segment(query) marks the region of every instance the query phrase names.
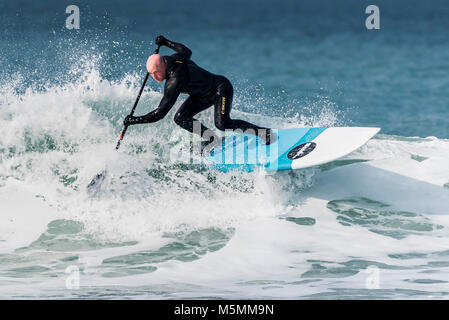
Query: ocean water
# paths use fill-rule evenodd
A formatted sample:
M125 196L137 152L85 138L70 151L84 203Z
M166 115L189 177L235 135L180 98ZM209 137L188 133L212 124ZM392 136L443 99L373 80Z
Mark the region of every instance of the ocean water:
M141 1L0 1L0 298L151 299L231 298L238 299L445 299L449 296L449 36L448 1L277 1ZM228 76L235 88L233 116L276 128L312 126L381 126L381 132L364 146L344 158L330 163L302 170L270 174L239 172L223 173L201 167L170 161L170 150L189 136L171 120L184 95L165 119L152 125L130 127L118 153L114 149L125 116L129 113L145 74L145 59L155 50L153 39L160 34L192 48L194 61L212 72ZM163 87L150 79L135 114L144 114L158 106ZM365 7L375 3L380 9L380 30L365 29ZM80 8L80 30L70 30L65 27L66 7L73 3ZM107 167L108 173L100 191L92 197L85 188L94 175ZM206 111L199 118L212 126L212 112Z

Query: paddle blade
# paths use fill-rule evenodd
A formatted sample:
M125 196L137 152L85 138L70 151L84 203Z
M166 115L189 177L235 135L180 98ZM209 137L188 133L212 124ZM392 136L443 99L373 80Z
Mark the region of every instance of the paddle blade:
M97 193L101 185L105 178L106 174L106 170L103 170L103 171L95 176L92 180L87 187L88 193L91 195L93 195Z

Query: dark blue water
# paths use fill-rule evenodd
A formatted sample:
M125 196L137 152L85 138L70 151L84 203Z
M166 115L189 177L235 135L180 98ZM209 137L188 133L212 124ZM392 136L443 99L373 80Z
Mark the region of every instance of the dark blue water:
M340 125L380 126L383 133L407 136L449 138L449 75L449 1L369 1L347 0L335 2L319 0L309 1L239 0L217 1L182 0L162 1L10 1L0 0L0 83L3 88L20 78L15 88L20 95L27 86L39 90L72 82L81 75L73 71L73 65L82 65L87 56L96 61L101 77L105 79L120 79L129 74L144 74L144 64L148 55L154 50L153 39L160 34L185 44L192 49L194 61L213 72L225 75L233 81L237 95L235 109L268 115L293 116L297 114L312 115L321 102L330 105L341 117ZM78 5L81 12L80 30L65 29L65 8L72 3ZM380 7L380 30L367 30L365 26L365 7L374 3ZM155 88L162 88L153 81L149 85ZM162 53L170 54L166 48Z

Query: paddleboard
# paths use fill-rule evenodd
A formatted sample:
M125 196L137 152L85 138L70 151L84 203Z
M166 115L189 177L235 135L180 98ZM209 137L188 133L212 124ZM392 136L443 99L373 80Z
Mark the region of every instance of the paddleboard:
M262 139L254 135L243 133L234 134L225 138L220 145L212 149L206 157L206 161L221 171L227 171L237 169L252 171L259 169L270 171L292 170L305 168L322 164L336 160L358 149L379 132L380 128L368 127L313 127L307 128L273 129L278 140L267 146Z

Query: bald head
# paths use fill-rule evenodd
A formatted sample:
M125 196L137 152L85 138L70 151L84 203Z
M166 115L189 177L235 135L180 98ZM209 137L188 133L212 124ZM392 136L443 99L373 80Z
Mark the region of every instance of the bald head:
M156 81L161 82L165 79L166 71L166 64L162 56L158 54L152 54L148 59L146 65L146 67L148 71Z

